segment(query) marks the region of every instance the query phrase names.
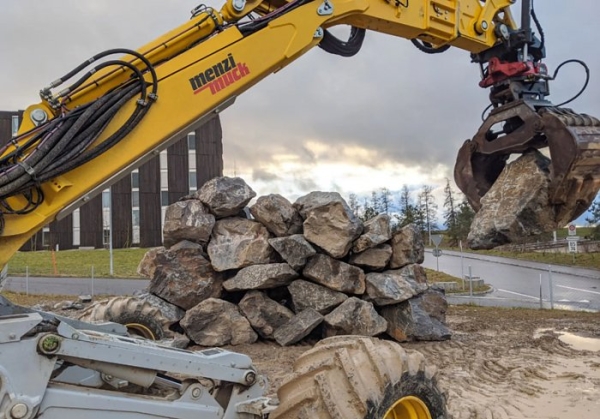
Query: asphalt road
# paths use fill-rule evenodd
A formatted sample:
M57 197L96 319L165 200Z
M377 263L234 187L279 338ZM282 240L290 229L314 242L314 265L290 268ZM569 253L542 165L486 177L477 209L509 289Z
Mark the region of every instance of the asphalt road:
M494 292L478 299L473 301L485 305L516 306L540 306L540 291L541 291L543 307L550 307L550 275L552 279L552 299L554 308L600 311L600 270L575 268L495 257L475 255L463 253L462 264L459 252L444 251L439 260L439 270L454 276L461 277L461 270L468 275L470 265L473 277L479 277L494 287ZM427 250L423 266L432 269L436 269L436 258ZM452 297L451 302L458 301Z
M550 307L550 282L549 267L552 272L553 307L557 308L600 311L600 270L584 269L542 264L533 262L463 253L462 266L459 252L444 251L439 260L439 270L460 278L462 270L466 276L470 265L473 277L480 277L495 288L493 293L477 297L457 297L449 296L449 302L458 303L471 301L481 305L540 307L540 274L541 280L542 306L546 308ZM143 289L148 285L148 280L122 279L95 279L93 285L91 278L63 278L31 277L28 281L22 277L9 277L5 280L4 289L17 292L29 292L33 294L49 294L72 295L90 294L99 295L132 295L135 291ZM436 270L436 259L430 251L426 251L423 266Z

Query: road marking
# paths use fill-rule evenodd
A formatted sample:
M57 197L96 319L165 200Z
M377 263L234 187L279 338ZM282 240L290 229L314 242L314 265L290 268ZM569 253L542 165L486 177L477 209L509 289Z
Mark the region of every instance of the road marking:
M521 296L533 299L539 301L539 297L535 297L528 295L515 292L501 289L496 289L499 291L512 294Z
M558 285L555 286L558 287L573 290L577 291L590 293L598 295L600 295L600 292L586 290L584 289L575 288L566 286Z

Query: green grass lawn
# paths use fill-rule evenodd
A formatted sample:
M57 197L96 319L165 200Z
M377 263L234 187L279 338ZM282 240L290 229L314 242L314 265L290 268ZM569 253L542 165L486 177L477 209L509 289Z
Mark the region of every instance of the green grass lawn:
M27 252L18 252L9 262L8 275L25 275L27 266L30 276L55 276L78 277L90 277L94 267L94 277L110 277L110 255L108 250L102 249L98 250L67 250L54 252L55 265L53 259L53 253L49 251ZM123 278L140 278L136 271L139 263L148 249L137 249L113 249L113 265L114 277Z

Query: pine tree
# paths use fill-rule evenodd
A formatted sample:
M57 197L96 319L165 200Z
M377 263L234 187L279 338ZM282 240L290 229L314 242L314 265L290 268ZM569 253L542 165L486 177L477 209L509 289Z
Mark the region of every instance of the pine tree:
M444 189L445 196L444 205L445 212L444 213L445 225L447 229L447 233L450 239L450 246L456 246L458 240L457 229L457 217L455 201L455 194L450 185L449 179L447 179L447 183Z
M429 245L431 245L431 236L432 230L436 229L436 215L437 205L434 198L432 194L433 189L434 188L428 185L424 185L419 195L419 207L422 212L425 223L425 231L427 232L429 240Z
M350 193L349 197L348 204L353 213L358 217L359 216L360 208L360 204L358 203L358 199L356 194L354 193Z
M364 223L379 214L376 209L373 205L373 202L369 202L365 197L364 201L362 214L359 217Z
M399 201L400 212L399 216L394 217L398 220L397 228L401 228L416 221L416 208L412 201L408 187L404 185L401 190Z
M456 213L456 237L460 240L466 240L472 224L475 214L469 203L464 198L463 201L458 205Z
M380 189L379 199L379 203L381 208L381 213L389 214L391 203L391 192L386 187Z
M590 217L586 217L586 221L591 224L596 224L596 226L591 234L591 238L595 240L600 240L600 194L595 201L589 209Z

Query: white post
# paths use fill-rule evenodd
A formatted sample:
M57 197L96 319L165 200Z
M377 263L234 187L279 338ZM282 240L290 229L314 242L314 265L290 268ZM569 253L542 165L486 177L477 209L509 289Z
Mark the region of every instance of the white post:
M544 308L543 307L542 289L542 274L540 274L539 279L539 283L540 289L539 287L540 305L540 309Z
M26 295L29 295L29 269L27 265L26 268Z
M91 271L91 293L92 299L94 296L94 267L92 264Z
M551 267L552 266L548 265L549 273L549 289L550 301L550 305L551 309L554 309L553 302L553 287L552 272Z
M470 265L469 266L469 283L470 295L472 298L473 294L472 277L472 269Z
M461 277L463 281L463 292L465 288L464 283L464 271L463 258L463 254L462 241L459 241L460 251L461 270Z

